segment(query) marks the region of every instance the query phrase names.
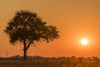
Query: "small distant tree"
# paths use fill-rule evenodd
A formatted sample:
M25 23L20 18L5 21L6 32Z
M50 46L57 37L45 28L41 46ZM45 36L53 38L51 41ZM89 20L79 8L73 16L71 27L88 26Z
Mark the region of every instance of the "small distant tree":
M14 17L9 21L7 26L5 30L4 31L8 36L9 34L10 42L10 43L14 45L18 40L19 42L23 43L24 47L23 49L24 53L24 60L26 60L27 51L32 43L35 47L36 45L34 43L34 41L47 41L45 42L53 41L55 39L59 38L58 31L56 27L51 25L46 25L46 22L42 21L42 19L38 16L37 15L37 14L30 11L25 10L27 11L20 10L22 11L17 11Z

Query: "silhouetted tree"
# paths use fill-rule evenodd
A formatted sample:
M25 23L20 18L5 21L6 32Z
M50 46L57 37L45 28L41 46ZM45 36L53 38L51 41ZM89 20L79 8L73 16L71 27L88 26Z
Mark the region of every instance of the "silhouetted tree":
M27 11L20 10L22 11L17 11L14 17L15 18L13 18L9 21L7 26L5 30L4 31L8 36L9 34L10 41L12 45L13 43L13 45L18 41L22 43L23 43L24 47L23 52L24 50L24 60L26 60L26 55L28 48L29 50L30 45L34 44L32 45L36 46L34 43L34 41L42 41L40 40L48 42L50 41L54 41L52 40L59 38L58 31L56 27L51 25L46 25L46 22L42 21L42 20L41 18L37 16L37 14L30 11L25 10Z

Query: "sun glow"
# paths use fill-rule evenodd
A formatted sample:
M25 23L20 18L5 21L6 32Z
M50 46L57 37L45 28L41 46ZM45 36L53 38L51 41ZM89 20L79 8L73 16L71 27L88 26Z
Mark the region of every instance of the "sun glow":
M87 39L82 39L82 42L81 40L82 45L87 45L88 43Z

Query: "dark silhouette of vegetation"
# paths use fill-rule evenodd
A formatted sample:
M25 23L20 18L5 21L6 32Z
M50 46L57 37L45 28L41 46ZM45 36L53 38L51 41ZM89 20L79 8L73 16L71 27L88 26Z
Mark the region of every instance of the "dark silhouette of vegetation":
M57 57L59 58L55 57L49 57L35 56L27 56L27 60L28 61L24 62L20 60L22 57L23 56L16 55L18 56L6 57L0 57L0 67L100 67L100 59L97 57L92 57L94 58L88 57L90 58L80 57L74 57L76 56L68 57Z
M42 21L42 20L41 18L37 16L37 14L30 11L25 10L27 11L20 10L22 11L17 11L15 16L13 17L15 18L13 18L9 21L7 26L5 30L4 30L7 35L9 35L10 40L11 44L14 44L18 41L22 43L23 43L24 47L23 51L24 49L24 60L26 60L27 49L28 50L30 46L31 45L37 46L34 44L34 41L47 41L45 42L53 41L55 39L59 38L58 31L56 27L51 25L46 25L46 22Z

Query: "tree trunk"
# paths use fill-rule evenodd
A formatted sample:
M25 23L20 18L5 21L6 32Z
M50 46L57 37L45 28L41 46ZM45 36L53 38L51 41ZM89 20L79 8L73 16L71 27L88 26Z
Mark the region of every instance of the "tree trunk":
M27 52L26 48L26 44L24 40L24 47L23 52L24 50L24 55L23 59L26 60Z
M26 60L28 59L26 58L27 56L27 50L29 49L31 42L27 45L25 41L24 42L24 47L23 52L24 50L24 55L23 59Z
M26 60L26 49L24 49L24 60Z

